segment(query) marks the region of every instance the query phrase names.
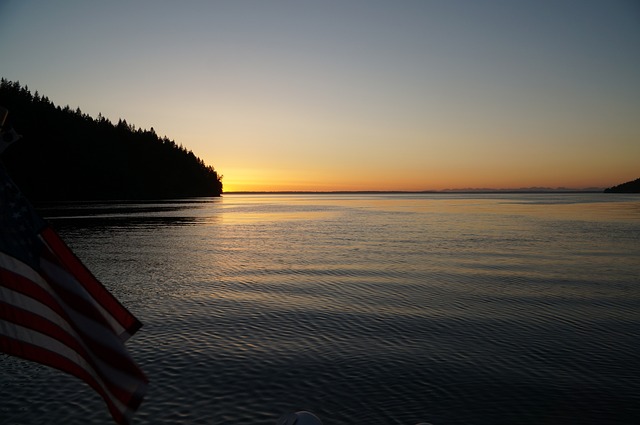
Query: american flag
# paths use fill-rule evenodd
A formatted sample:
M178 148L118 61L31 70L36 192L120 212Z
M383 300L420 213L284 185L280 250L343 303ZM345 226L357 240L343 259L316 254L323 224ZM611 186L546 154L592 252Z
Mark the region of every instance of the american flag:
M121 424L127 424L143 399L148 380L125 349L124 342L141 327L141 323L105 289L48 224L41 219L0 165L0 352L6 353L53 367L76 376L84 381L103 397L114 420Z

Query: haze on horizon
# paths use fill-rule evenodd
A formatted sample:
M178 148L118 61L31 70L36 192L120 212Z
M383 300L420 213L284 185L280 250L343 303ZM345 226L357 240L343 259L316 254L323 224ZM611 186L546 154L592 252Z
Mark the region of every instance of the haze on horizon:
M158 1L114 2L7 0L0 3L0 76L37 90L58 105L76 107L95 117L100 113L114 122L121 118L181 143L222 174L225 191L437 190L473 187L508 188L531 187L607 187L640 177L640 3L633 1L504 0L296 1Z

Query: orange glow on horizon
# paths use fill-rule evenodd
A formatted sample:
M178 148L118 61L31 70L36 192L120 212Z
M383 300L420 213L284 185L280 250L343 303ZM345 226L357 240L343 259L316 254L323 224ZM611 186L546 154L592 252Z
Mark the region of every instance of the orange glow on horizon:
M323 179L321 175L312 175L311 171L307 173L291 173L263 170L238 169L227 172L223 181L225 192L268 192L289 191L293 192L370 191L405 191L412 192L475 189L492 189L501 190L531 188L546 188L553 189L562 188L578 190L582 189L605 188L638 178L632 173L605 173L597 178L593 176L567 175L521 176L514 173L495 176L489 174L479 177L473 173L462 175L443 175L438 177L420 176L396 176L395 178L378 182L361 176L357 176L343 180L336 178Z

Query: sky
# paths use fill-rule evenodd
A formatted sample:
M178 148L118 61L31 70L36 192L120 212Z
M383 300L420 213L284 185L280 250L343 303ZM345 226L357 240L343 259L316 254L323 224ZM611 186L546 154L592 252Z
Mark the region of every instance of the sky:
M121 119L177 141L223 175L224 191L438 190L468 188L573 187L608 187L640 177L640 2L636 0L290 0L171 1L165 0L106 1L80 0L0 0L0 75L49 97L56 105L77 107L95 118L99 113L115 122Z

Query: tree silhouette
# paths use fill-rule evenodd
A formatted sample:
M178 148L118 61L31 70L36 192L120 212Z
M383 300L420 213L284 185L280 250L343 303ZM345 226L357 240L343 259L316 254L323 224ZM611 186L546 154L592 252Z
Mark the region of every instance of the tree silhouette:
M26 87L22 88L19 82L12 82L2 78L0 82L0 103L10 111L10 123L24 138L11 146L3 155L3 161L10 174L26 195L35 201L134 199L160 199L211 196L219 196L222 192L222 176L196 156L166 137L158 137L154 130L143 130L120 119L115 126L101 114L95 119L76 108L55 106L46 96L38 94L32 95Z
M603 191L606 193L640 193L640 177L638 179L624 183L608 188Z

